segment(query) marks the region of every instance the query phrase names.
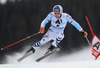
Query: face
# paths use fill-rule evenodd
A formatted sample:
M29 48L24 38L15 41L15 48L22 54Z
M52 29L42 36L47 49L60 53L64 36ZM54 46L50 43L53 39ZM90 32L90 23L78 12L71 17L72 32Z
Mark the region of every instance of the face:
M60 18L60 14L61 16L60 12L54 12L54 14L56 18Z

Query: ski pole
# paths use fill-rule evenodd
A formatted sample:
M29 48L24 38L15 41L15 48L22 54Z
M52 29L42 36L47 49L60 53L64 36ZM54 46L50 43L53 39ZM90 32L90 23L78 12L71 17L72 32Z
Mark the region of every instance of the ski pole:
M36 35L40 34L40 32L38 32L36 33L31 35L20 40L9 45L2 48L0 49L2 50L6 49L12 46L14 46L14 45L26 40Z
M84 38L87 40L87 41L90 47L92 48L92 45L87 37Z

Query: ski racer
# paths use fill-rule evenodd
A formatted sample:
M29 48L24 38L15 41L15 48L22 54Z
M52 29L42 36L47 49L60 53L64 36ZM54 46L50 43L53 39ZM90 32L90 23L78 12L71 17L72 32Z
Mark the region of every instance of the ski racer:
M83 29L69 14L65 13L63 13L63 9L62 6L58 5L56 5L53 7L53 11L48 14L46 18L42 21L39 32L41 33L39 34L44 34L45 30L45 25L50 21L51 21L51 25L47 32L46 33L41 40L31 47L28 51L28 52L32 51L34 53L36 50L36 48L40 47L46 43L52 40L53 40L52 45L47 49L50 51L51 51L55 48L57 48L59 43L63 40L64 36L64 30L67 24L68 23L72 24L76 29L84 35L84 37L88 37L86 36L88 35L86 31L84 30Z

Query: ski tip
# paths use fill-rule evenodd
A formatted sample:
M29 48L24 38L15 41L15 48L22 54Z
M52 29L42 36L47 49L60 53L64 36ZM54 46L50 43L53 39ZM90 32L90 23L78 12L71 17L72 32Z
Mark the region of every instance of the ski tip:
M18 59L16 60L19 62L22 60Z
M19 60L16 61L21 62Z
M38 59L34 61L38 62L41 60Z
M36 60L34 61L38 62L40 61Z

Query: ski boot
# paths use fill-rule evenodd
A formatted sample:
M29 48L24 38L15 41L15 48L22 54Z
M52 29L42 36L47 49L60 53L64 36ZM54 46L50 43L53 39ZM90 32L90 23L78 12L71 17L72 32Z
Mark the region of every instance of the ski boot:
M56 47L52 45L47 49L50 51L54 50L55 48Z
M51 45L48 49L48 51L43 55L47 54L55 49L55 46Z
M31 50L33 54L35 52L35 50L32 46L26 53L30 52Z

